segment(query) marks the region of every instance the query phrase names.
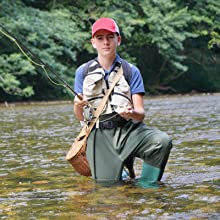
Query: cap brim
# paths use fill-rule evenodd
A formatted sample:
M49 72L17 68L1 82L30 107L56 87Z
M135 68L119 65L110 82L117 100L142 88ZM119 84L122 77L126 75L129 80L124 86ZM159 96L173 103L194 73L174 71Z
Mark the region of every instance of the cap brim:
M113 29L105 28L100 28L96 30L92 35L93 38L94 36L97 32L101 30L105 30L111 32L111 33L115 33L120 34L117 32L111 30Z

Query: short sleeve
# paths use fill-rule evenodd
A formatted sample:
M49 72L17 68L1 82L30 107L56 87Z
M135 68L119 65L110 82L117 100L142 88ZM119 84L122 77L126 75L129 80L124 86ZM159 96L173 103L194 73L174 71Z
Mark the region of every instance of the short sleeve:
M83 93L83 80L84 82L83 73L83 69L85 64L82 64L84 65L79 66L76 71L75 74L74 89L76 93L84 94Z
M143 94L144 96L145 92L144 85L142 76L139 69L136 66L132 65L131 64L132 74L132 75L130 83L130 88L132 96L134 94Z

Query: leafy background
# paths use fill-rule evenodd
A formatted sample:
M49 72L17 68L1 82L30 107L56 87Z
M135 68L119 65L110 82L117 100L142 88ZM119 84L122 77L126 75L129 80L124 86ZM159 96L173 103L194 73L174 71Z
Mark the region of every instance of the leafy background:
M90 44L90 31L92 23L98 18L106 16L114 18L119 25L122 37L122 44L119 48L119 55L138 66L143 76L146 91L150 94L205 92L220 92L220 2L213 0L202 0L198 1L190 0L183 1L177 0L147 0L115 1L100 0L94 1L82 0L74 1L66 0L62 1L54 0L1 0L0 5L0 24L15 36L27 47L44 61L49 64L60 77L72 86L74 82L74 74L77 67L84 62L97 56ZM60 100L73 98L66 88L52 84L40 67L32 64L21 53L13 42L0 33L0 101ZM49 75L54 81L58 81L50 71Z

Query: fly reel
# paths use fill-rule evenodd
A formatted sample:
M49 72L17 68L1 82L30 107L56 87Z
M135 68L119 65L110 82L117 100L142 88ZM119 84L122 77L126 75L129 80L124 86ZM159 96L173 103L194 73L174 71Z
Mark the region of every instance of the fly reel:
M84 120L90 122L94 117L94 111L92 107L88 105L86 105L85 107L84 105L83 112Z

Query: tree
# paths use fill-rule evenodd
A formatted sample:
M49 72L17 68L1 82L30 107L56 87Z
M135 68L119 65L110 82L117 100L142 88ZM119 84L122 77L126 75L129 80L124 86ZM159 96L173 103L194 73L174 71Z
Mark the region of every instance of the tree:
M79 27L73 20L73 15L69 10L64 8L60 9L55 9L51 11L40 10L32 7L28 7L21 1L4 1L0 3L0 7L2 8L0 20L13 34L44 61L54 68L68 83L72 84L74 75L75 66L77 52L83 47L85 40L88 36L88 33L81 32ZM24 57L22 58L19 50L11 43L2 36L1 37L1 57L0 62L2 67L0 80L1 82L0 87L4 89L5 92L16 95L24 95L29 96L35 94L34 99L39 98L36 96L43 96L47 87L51 87L50 82L42 73L39 69L39 66L35 66L24 61ZM32 79L38 80L40 84L42 80L47 80L44 91L38 91L38 84L31 83ZM54 77L49 72L49 77ZM18 74L16 68L20 69ZM64 88L62 92L67 92ZM16 56L18 60L14 60ZM58 79L54 79L55 82Z
M220 2L213 0L207 0L195 1L190 0L186 1L178 1L179 5L186 4L192 19L188 28L189 28L191 32L198 36L194 39L187 39L185 42L185 47L184 52L187 57L185 63L188 67L188 70L184 76L180 80L187 85L183 90L187 91L187 87L192 90L203 92L215 92L220 90L220 40Z

